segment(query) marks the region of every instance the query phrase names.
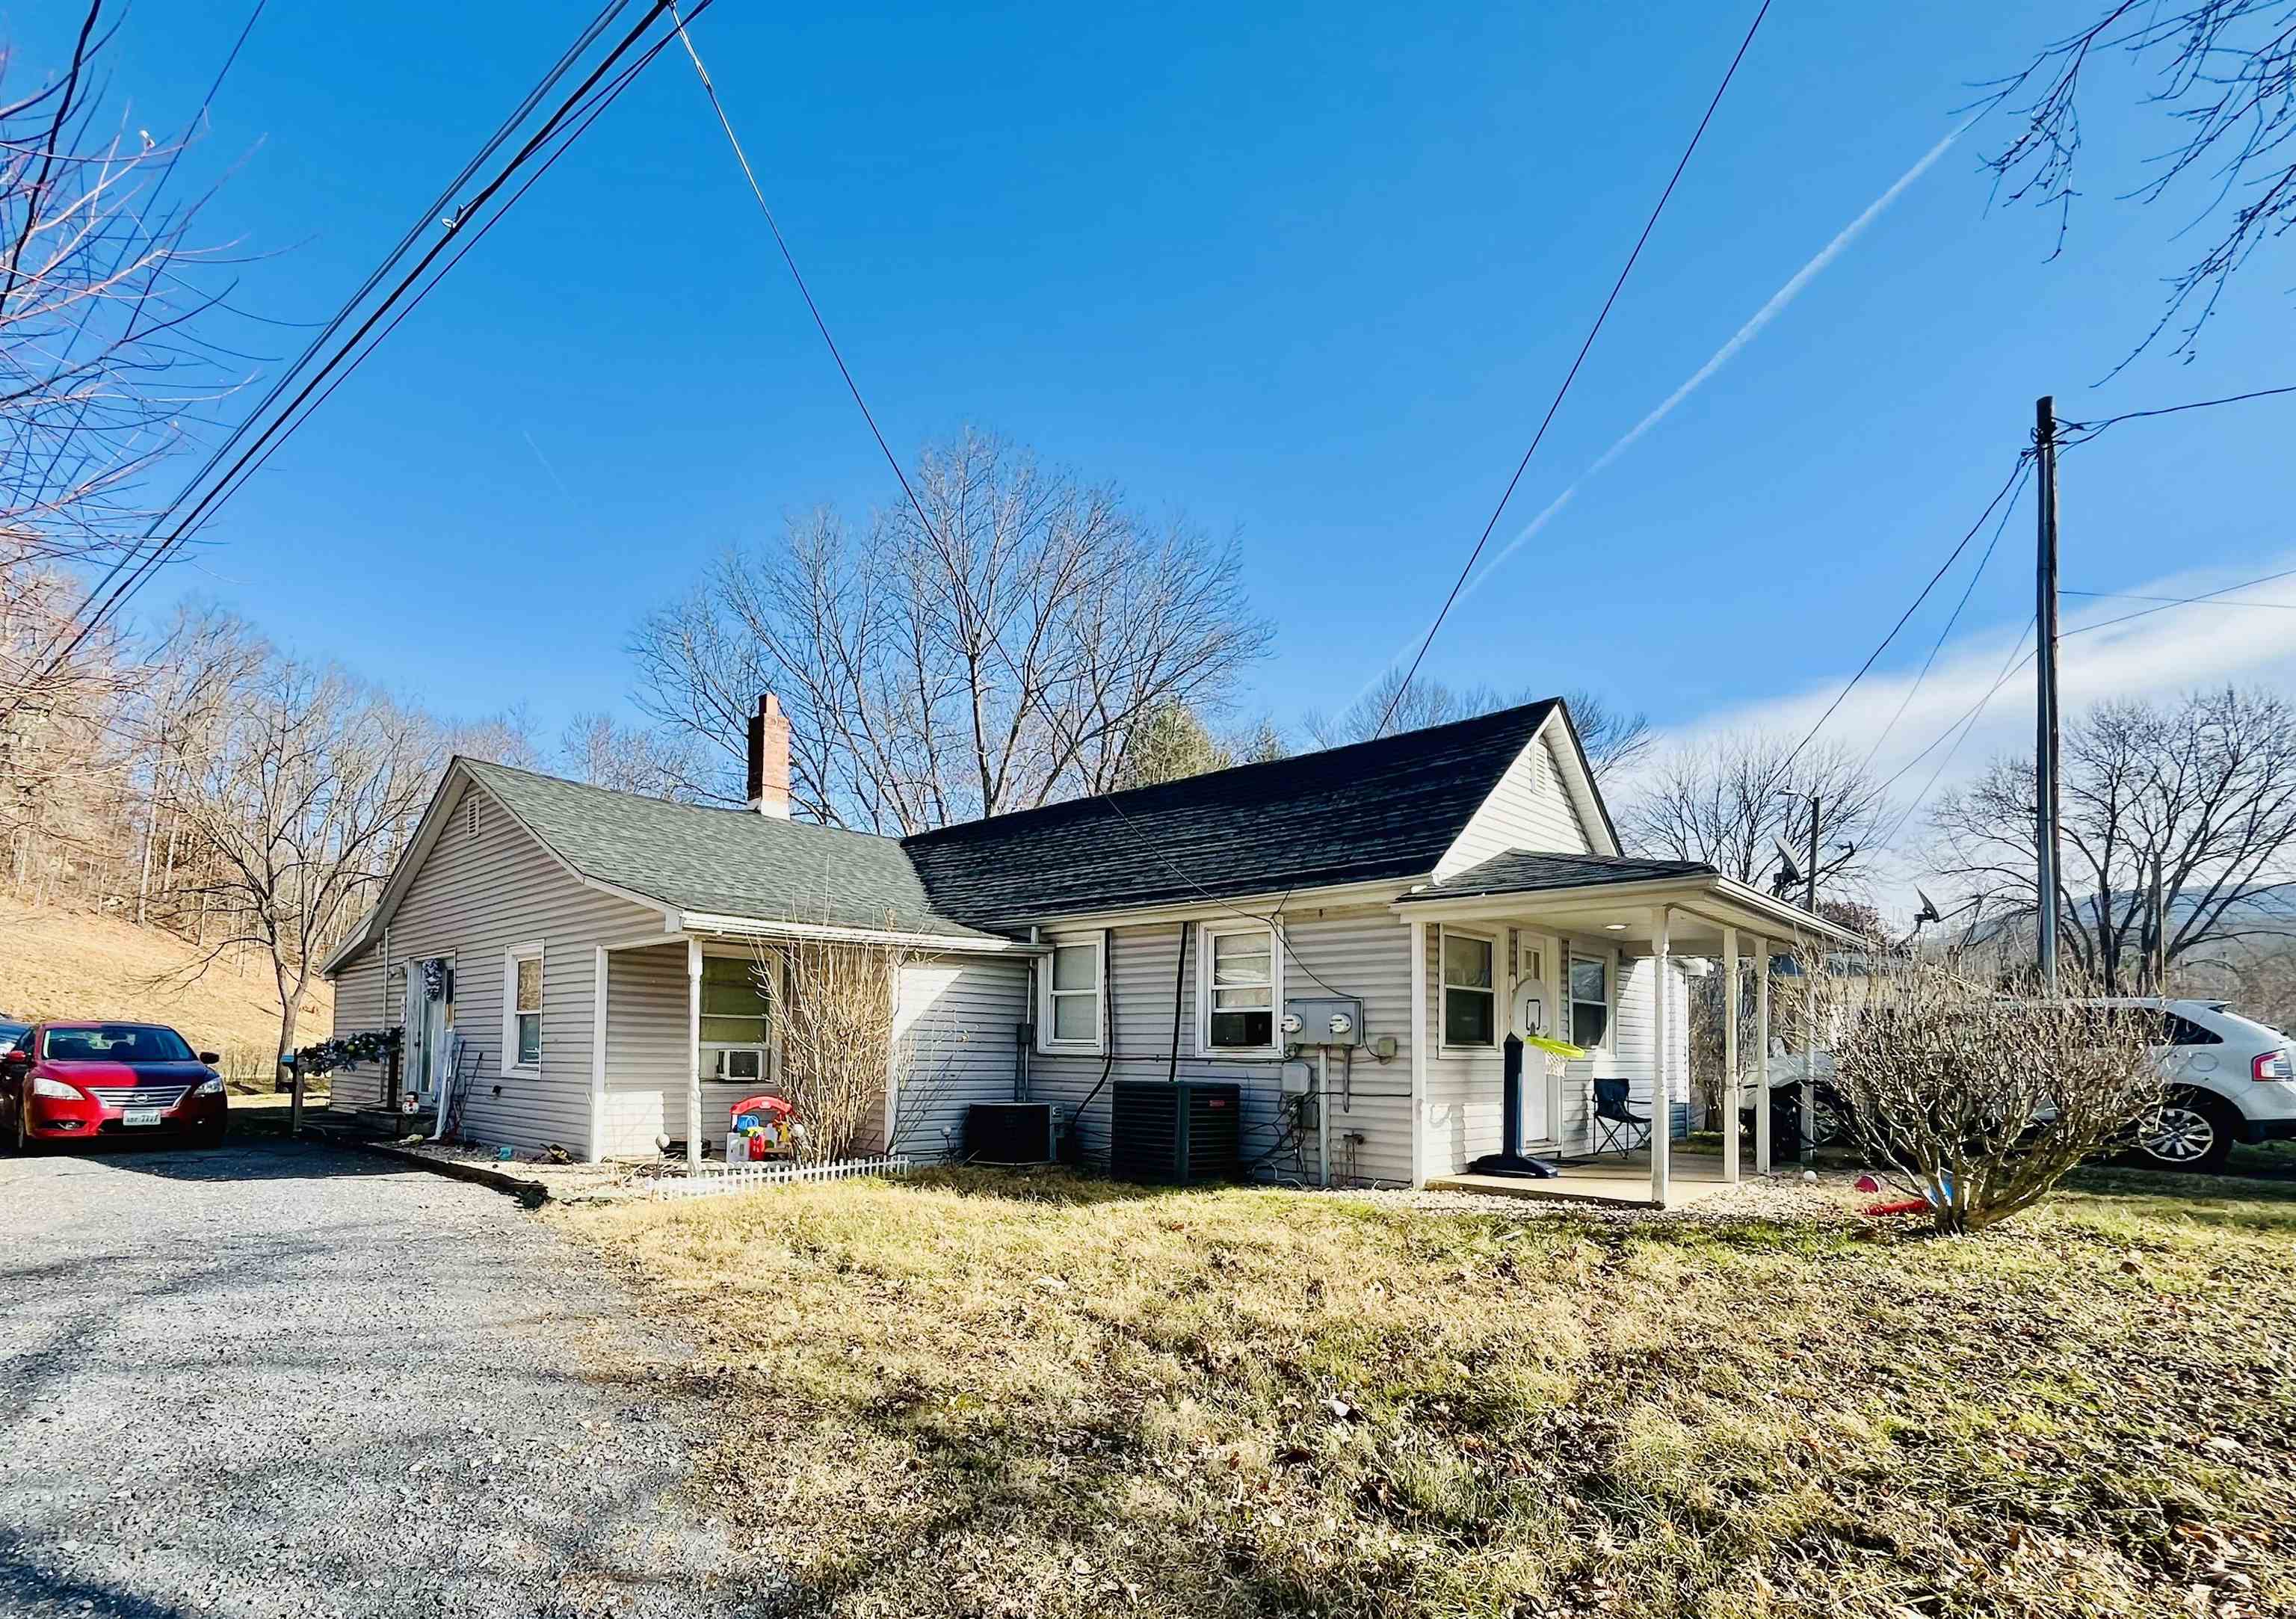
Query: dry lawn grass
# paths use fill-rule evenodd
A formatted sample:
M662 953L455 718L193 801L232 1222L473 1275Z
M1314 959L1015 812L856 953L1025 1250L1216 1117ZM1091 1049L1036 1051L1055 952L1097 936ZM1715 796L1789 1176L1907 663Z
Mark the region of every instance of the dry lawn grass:
M716 1403L726 1437L704 1466L701 1508L745 1527L760 1562L798 1581L797 1610L857 1615L1601 1615L1661 1616L2234 1615L2296 1614L2296 1188L2108 1175L1979 1237L1875 1243L1849 1228L1431 1214L1369 1201L1260 1190L1150 1194L1069 1179L952 1172L909 1184L849 1182L684 1204L596 1207L557 1217L624 1263L653 1306L685 1323L701 1348L695 1365L650 1368Z
M150 982L193 960L192 948L166 932L104 916L37 907L12 897L0 897L0 1014L28 1019L79 1017L136 1019L172 1023L194 1047L223 1054L225 1072L234 1080L268 1086L275 1078L280 1007L267 964L254 960L216 963L198 982L168 992L151 989ZM332 1024L332 987L321 980L303 1004L302 1028L310 1039L324 1038Z

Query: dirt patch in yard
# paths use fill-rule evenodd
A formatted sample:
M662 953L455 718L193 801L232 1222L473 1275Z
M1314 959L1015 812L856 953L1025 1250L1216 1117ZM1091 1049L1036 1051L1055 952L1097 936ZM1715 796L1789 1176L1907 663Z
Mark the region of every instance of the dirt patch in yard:
M1828 1208L1789 1220L1610 1218L1505 1207L1461 1213L1390 1200L1253 1190L1153 1194L1052 1175L952 1174L791 1188L679 1205L600 1207L553 1216L627 1266L645 1297L701 1342L699 1365L657 1368L717 1404L724 1437L699 1486L707 1510L746 1525L754 1554L794 1574L815 1609L852 1615L1621 1615L1737 1619L1777 1615L2262 1615L2296 1607L2296 1188L2105 1176L2005 1227L1965 1241L1882 1240Z

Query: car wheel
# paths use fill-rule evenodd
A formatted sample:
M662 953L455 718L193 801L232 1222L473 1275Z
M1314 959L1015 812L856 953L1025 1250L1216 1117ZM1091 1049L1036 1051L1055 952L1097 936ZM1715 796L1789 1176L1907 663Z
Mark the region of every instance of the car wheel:
M1842 1146L1849 1140L1851 1132L1847 1105L1831 1087L1821 1085L1816 1088L1813 1102L1813 1146Z
M2229 1104L2204 1091L2179 1090L2169 1095L2156 1119L2139 1138L2133 1161L2146 1167L2200 1173L2214 1172L2222 1167L2234 1144L2241 1121L2238 1114Z

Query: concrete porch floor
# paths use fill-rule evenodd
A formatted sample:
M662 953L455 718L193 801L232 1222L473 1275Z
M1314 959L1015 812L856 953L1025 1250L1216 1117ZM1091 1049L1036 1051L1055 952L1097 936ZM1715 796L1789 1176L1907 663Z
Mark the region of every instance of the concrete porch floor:
M1724 1179L1721 1157L1685 1153L1677 1146L1670 1163L1669 1196L1662 1206L1651 1197L1649 1153L1645 1150L1590 1163L1563 1163L1556 1178L1539 1179L1466 1173L1429 1179L1428 1189L1462 1191L1532 1200L1570 1202L1604 1207L1643 1209L1687 1207L1734 1190ZM1742 1168L1742 1184L1758 1181L1751 1159Z

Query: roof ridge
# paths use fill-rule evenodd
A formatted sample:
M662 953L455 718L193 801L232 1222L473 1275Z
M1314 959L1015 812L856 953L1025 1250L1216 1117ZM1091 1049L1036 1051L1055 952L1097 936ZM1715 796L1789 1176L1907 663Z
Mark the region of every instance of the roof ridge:
M1399 743L1478 727L1501 727L1497 723L1561 705L1562 699L1556 695L1434 725L1269 760L1254 760L1142 786L1085 795L949 824L904 835L898 841L905 845L935 839L941 834L972 831L991 824L1006 826L1032 818L1078 812L1091 805L1110 805L1121 814L1121 800L1137 801L1151 794L1169 794L1176 789L1200 790L1208 783L1234 779L1256 772L1276 772L1346 754L1393 748Z
M619 800L715 815L745 818L760 824L776 823L816 832L830 833L898 845L905 841L899 836L787 818L764 816L758 812L731 805L697 803L601 785L459 752L450 758L450 767L455 762Z

